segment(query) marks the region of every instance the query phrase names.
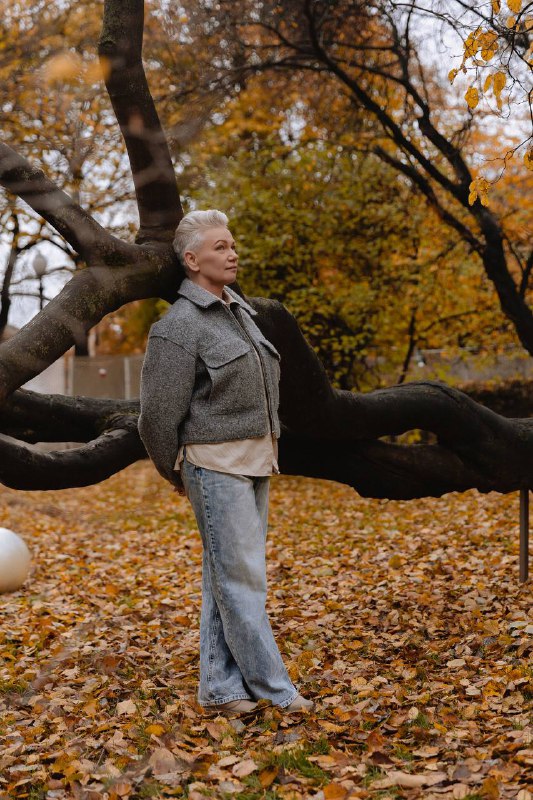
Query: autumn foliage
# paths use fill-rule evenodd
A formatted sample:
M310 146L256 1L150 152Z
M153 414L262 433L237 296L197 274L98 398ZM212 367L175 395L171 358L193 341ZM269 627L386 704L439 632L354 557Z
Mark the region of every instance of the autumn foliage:
M234 797L239 799L362 798L531 798L533 682L533 611L528 589L517 585L517 496L469 493L409 503L365 500L337 483L282 476L272 480L267 555L269 587L268 607L275 633L293 681L318 704L314 714L285 715L265 701L257 714L229 719L206 714L196 703L201 591L201 540L188 501L172 493L148 463L138 463L94 488L26 494L4 489L0 503L0 524L24 535L34 555L33 571L24 589L2 599L0 643L4 660L0 675L0 796L8 798L85 798Z

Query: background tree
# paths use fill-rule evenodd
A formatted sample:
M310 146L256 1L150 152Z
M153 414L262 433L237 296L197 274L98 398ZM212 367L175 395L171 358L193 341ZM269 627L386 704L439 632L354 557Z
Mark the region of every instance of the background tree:
M216 81L229 92L238 91L256 73L288 71L300 82L306 75L319 75L324 83L338 86L354 108L363 109L380 128L381 134L377 139L373 123L366 137L359 133L359 148L373 152L412 184L445 223L454 230L477 259L495 289L502 312L512 322L519 340L529 353L533 353L533 319L530 306L529 277L533 263L530 222L528 239L513 240L505 218L487 204L488 180L477 172L479 158L472 136L482 122L465 103L463 98L445 89L439 75L445 59L447 73L452 51L443 34L454 34L457 46L464 52L457 31L466 37L471 16L463 20L465 3L450 3L445 7L456 11L445 16L438 2L402 4L387 0L365 3L352 0L272 0L258 4L255 0L221 1L217 23L222 54L207 73L210 85ZM212 17L210 2L184 5L188 13ZM423 55L428 39L438 55L428 64ZM427 25L439 12L443 30ZM468 11L474 8L474 3L465 5Z
M511 323L499 312L492 287L458 235L440 220L410 184L373 154L360 151L357 132L369 130L368 116L352 110L338 89L313 76L297 86L285 72L276 76L255 75L234 98L225 102L206 125L197 144L189 143L180 180L185 207L217 205L228 211L239 242L240 276L250 294L265 295L284 301L318 355L335 387L368 390L405 380L414 355L421 348L446 349L447 356L460 356L466 346L483 364L516 341ZM143 300L106 318L100 325L100 352L112 352L142 352L150 325L166 306L156 303L143 310ZM515 198L516 185L500 186L501 201L509 217L520 210ZM500 146L484 137L480 141L486 149Z
M67 350L78 335L121 306L143 298L158 297L172 303L184 273L170 245L182 209L171 159L142 65L143 4L140 0L107 0L98 52L105 65L106 87L127 148L139 213L139 225L134 244L111 234L67 194L5 142L0 143L0 183L25 201L66 240L84 265L36 317L0 348L0 397L2 404L2 432L19 438L19 443L0 438L2 482L21 488L53 488L88 484L102 479L145 455L137 430L138 403L38 395L18 388ZM353 485L361 494L383 497L408 498L470 488L505 491L532 485L531 449L533 445L530 419L506 419L471 400L468 396L436 381L414 382L365 394L333 389L318 358L284 304L274 299L248 298L258 312L257 323L282 354L280 468L284 472L328 478ZM400 446L379 441L380 437L399 434L415 427L431 431L438 437L436 445ZM24 442L66 440L89 443L75 450L45 454L29 451Z

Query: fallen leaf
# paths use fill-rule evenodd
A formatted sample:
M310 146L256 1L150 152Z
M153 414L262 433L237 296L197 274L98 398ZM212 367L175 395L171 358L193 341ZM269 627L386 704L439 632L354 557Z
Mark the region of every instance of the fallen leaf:
M263 788L269 788L277 777L279 771L278 767L274 766L275 767L266 768L261 771L258 775L259 780Z
M165 748L159 748L153 752L149 759L149 764L152 769L153 774L156 775L175 772L177 764L176 760L172 752Z
M416 774L399 771L392 771L388 773L386 778L372 782L372 788L375 789L387 788L394 785L398 785L408 788L417 788L427 786L432 786L447 780L447 774L443 772L431 772L420 774Z
M128 715L134 714L137 712L137 708L134 702L130 699L123 701L118 703L116 707L116 713L119 715L125 714Z
M257 769L257 765L253 759L246 759L235 765L232 769L232 774L236 777L241 778L246 776L252 773Z
M337 783L331 783L323 786L323 792L325 800L344 800L348 794L348 790L343 786Z

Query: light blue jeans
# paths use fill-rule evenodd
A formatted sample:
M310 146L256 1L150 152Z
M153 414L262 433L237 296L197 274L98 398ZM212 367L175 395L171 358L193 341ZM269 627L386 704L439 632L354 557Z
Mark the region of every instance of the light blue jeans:
M181 475L187 496L193 508L203 544L202 603L200 622L200 677L197 701L204 706L216 705L239 699L270 699L276 706L287 707L299 693L290 679L275 641L266 610L267 579L265 554L267 531L269 476L259 477L230 474L197 466L188 461L186 451L181 466Z

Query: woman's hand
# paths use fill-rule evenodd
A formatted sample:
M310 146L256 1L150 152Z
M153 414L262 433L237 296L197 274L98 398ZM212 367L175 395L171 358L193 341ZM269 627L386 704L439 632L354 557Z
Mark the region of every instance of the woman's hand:
M173 470L172 475L169 479L172 485L172 489L181 496L186 496L185 488L183 483L180 470Z

